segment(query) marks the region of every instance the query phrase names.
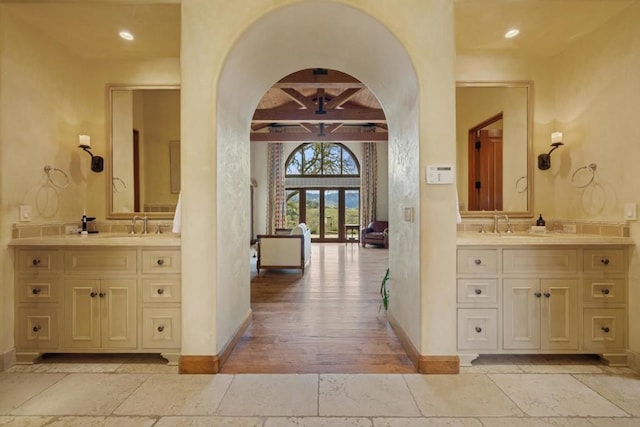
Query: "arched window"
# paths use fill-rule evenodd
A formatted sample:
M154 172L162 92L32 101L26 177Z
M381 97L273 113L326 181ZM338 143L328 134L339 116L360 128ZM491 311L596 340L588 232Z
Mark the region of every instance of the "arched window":
M306 143L299 146L296 150L292 152L286 162L286 168L285 172L287 177L316 176L338 175L347 176L359 176L359 165L357 159L349 149L342 144L334 143Z
M337 143L305 143L296 148L288 158L285 165L286 208L287 227L291 228L299 222L305 222L310 229L313 241L345 241L350 239L346 232L348 224L352 229L359 222L360 202L360 167L356 156L344 145Z

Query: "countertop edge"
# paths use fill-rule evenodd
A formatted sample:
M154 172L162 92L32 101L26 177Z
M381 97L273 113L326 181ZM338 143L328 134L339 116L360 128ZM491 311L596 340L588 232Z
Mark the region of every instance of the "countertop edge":
M110 233L101 233L86 236L74 235L35 237L29 237L11 240L8 244L9 247L31 247L35 246L50 247L74 247L78 246L85 247L93 246L102 247L121 247L125 246L134 247L181 247L181 240L180 236L171 234L161 235L150 235L146 236L136 235L132 236L124 234Z
M456 244L460 246L567 246L635 246L634 240L629 237L622 237L590 235L559 233L550 233L542 235L508 235L506 236L490 234L464 233L458 233Z

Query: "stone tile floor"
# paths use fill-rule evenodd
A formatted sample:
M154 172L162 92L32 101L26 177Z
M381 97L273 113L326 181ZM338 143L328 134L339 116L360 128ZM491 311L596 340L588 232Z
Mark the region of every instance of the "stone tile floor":
M627 368L612 368L591 357L531 357L521 356L481 357L470 367L462 367L460 375L426 376L414 374L296 374L178 375L176 367L163 364L159 359L134 356L130 359L104 356L87 360L72 356L47 358L35 365L17 365L0 374L0 426L259 426L274 427L297 426L350 426L401 427L426 426L499 427L523 426L620 427L640 426L640 375Z

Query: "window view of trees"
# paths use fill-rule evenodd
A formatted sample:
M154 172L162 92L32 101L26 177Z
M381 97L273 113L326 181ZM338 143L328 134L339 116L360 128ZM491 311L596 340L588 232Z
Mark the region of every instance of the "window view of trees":
M286 177L310 177L317 178L317 185L312 188L286 188L286 209L287 227L292 228L300 222L305 222L309 227L314 238L321 240L337 240L344 237L341 232L344 228L344 224L359 224L360 196L359 188L338 188L322 182L322 178L326 178L339 176L354 177L359 176L359 165L356 158L345 146L338 144L314 143L300 145L289 157L286 164Z

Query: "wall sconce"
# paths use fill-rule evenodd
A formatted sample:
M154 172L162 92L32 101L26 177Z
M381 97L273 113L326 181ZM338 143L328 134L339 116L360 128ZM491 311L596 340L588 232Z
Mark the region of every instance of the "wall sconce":
M104 167L104 161L103 157L99 156L95 156L91 153L90 148L90 135L79 135L79 143L78 147L82 149L86 152L91 156L91 170L94 172L102 172Z
M551 136L551 150L547 153L540 154L538 157L538 168L542 170L546 170L550 168L551 164L550 157L551 153L559 147L563 145L562 139L563 141L563 136L562 132L553 132Z

